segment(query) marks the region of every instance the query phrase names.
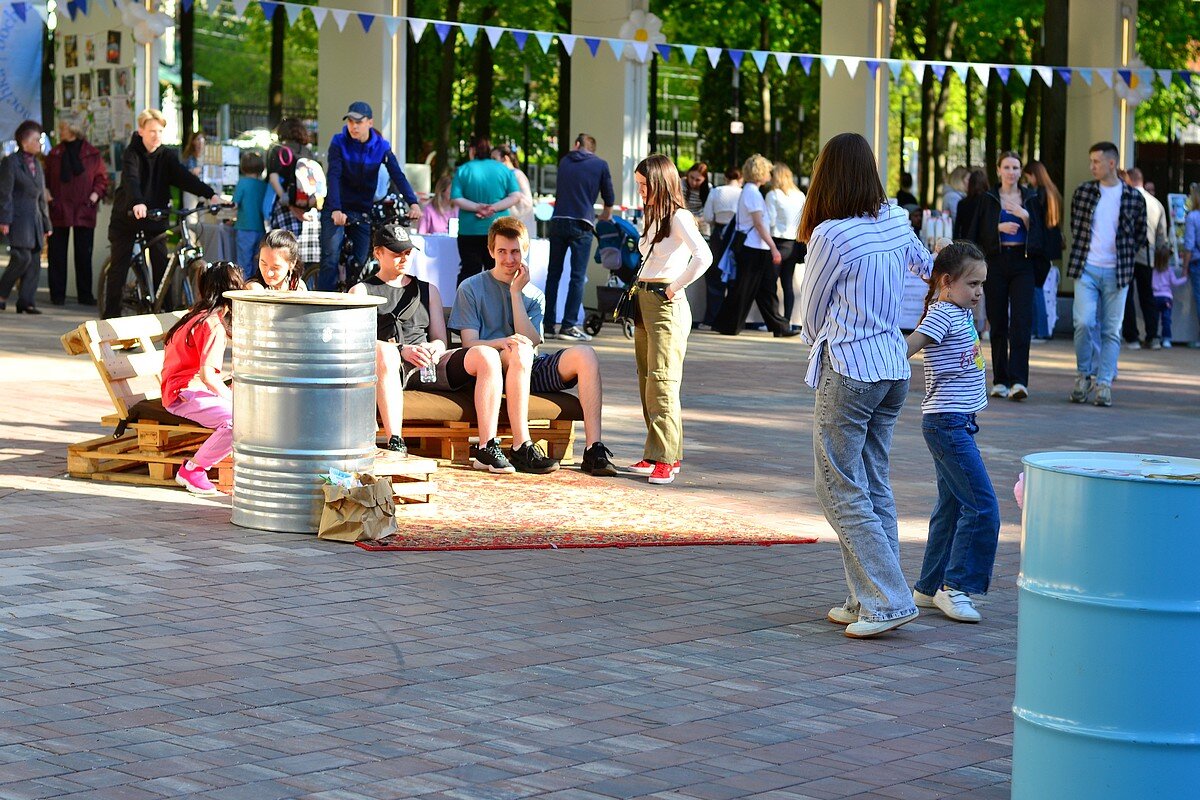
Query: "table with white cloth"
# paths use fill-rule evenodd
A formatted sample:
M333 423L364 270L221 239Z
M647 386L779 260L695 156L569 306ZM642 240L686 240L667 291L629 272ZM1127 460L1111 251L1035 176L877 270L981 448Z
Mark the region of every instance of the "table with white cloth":
M413 241L419 249L413 270L415 276L436 286L442 298L443 305L448 308L453 305L456 294L460 263L456 237L446 235L428 234L424 235L413 235ZM527 261L531 280L536 287L544 292L545 288L549 258L549 239L531 239ZM564 272L559 284L556 319L562 320L567 285L569 278L569 266L564 258Z

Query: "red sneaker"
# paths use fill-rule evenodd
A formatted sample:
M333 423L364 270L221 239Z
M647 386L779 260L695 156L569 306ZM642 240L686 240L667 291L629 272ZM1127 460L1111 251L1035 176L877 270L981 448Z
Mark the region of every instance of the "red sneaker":
M649 475L653 473L655 468L656 462L645 460L641 460L635 464L628 466L627 470L636 474L640 474ZM672 470L674 474L678 474L681 468L681 461L677 460L672 466Z
M204 496L209 496L222 494L208 479L206 471L198 467L189 470L186 464L180 467L175 478L176 483L184 487L191 493Z
M655 462L653 470L648 479L649 483L663 485L673 482L676 474L674 465L663 462Z

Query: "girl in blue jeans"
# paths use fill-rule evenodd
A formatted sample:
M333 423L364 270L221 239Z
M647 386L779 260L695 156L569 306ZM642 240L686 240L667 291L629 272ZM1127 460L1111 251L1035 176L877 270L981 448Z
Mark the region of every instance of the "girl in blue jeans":
M978 622L981 618L970 595L986 594L993 568L1000 527L999 503L973 436L979 431L975 413L987 407L985 365L971 310L979 300L988 269L982 252L972 243L960 240L945 247L935 259L923 316L915 331L907 337L909 357L924 349L926 394L922 404L924 437L934 459L939 497L931 518L922 567L913 595L917 607L936 607L949 618L961 622Z

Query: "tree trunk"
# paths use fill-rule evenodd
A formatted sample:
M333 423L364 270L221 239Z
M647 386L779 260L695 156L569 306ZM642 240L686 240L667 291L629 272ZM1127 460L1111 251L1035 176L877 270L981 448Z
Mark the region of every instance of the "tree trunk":
M426 93L421 90L425 87L421 69L422 61L419 57L419 45L414 42L410 43L406 42L405 97L413 100L406 103L405 114L407 153L406 162L422 161L426 154L422 110ZM406 24L397 35L408 36ZM431 174L435 184L440 174L435 171Z
M451 129L453 118L452 110L453 86L455 78L456 56L455 48L457 33L454 29L442 45L436 96L436 115L437 121L435 145L437 171L444 171L449 163L449 152ZM457 22L461 0L447 0L444 20L451 22ZM488 49L480 47L481 52Z
M573 141L570 114L571 100L572 58L560 44L558 51L559 75L558 84L557 141L558 145L556 161L564 158L571 148ZM561 24L567 32L571 30L572 10L570 0L557 0L556 8Z
M1005 84L1001 89L1000 124L1000 137L999 150L1004 151L1013 150L1013 135L1012 110L1013 96Z
M1036 152L1038 123L1037 122L1043 86L1039 77L1036 81L1032 80L1026 91L1026 96L1023 108L1021 122L1020 149L1025 163L1036 158Z
M945 111L949 94L949 85L951 78L951 71L947 69L940 84L934 109L933 126L932 149L928 175L922 187L920 196L922 207L935 208L937 192L943 182L946 167L945 162L945 152L947 141L947 134L944 123Z
M1060 79L1042 94L1040 136L1040 156L1052 179L1061 189L1064 181L1067 93L1067 87ZM1070 0L1046 0L1043 26L1044 36L1043 62L1055 66L1065 66L1068 61L1068 8Z
M1000 111L1001 79L997 70L991 69L988 86L985 95L985 106L984 163L980 166L988 176L989 184L994 180L994 176L991 172L991 165L995 164L997 159L999 138L998 118Z
M920 126L916 177L918 198L924 198L931 189L930 185L934 172L932 161L936 152L935 140L939 126L935 118L937 100L935 82L935 77L928 67L922 79L921 93ZM927 9L924 27L927 39L921 58L929 61L940 60L943 47L940 0L931 0Z
M195 109L194 86L195 53L194 48L194 35L195 13L194 6L185 10L181 6L179 10L179 28L178 32L179 42L180 91L181 125L181 143L186 146L193 131L193 121ZM151 101L149 105L158 105Z
M762 111L761 115L762 123L762 151L772 153L772 157L778 159L780 154L774 152L772 144L772 95L770 82L767 76L767 69L762 69L758 74L760 96ZM765 9L760 18L760 50L770 52L770 34L768 13Z
M287 23L287 16L282 8L276 7L271 23L271 34L270 67L268 93L268 110L269 126L273 129L278 125L283 116L284 86L284 57Z
M477 88L475 100L474 136L491 138L491 116L493 107L495 74L492 50L485 40L479 44L476 53L476 70ZM481 10L481 24L488 24L497 13L497 5L490 3Z

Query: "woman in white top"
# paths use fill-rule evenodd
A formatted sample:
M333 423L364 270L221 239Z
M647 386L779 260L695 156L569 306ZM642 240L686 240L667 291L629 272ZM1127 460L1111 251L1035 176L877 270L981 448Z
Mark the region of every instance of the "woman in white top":
M725 171L724 176L726 183L711 190L705 203L702 214L710 229L709 245L715 261L705 275L706 289L706 303L703 321L698 326L699 330L712 330L726 296L727 284L720 267L720 262L725 251L733 242L734 232L731 224L735 219L742 186L740 169L732 168Z
M846 635L853 638L871 637L915 619L918 612L900 566L896 509L889 478L889 455L894 425L905 401L910 374L907 346L898 324L906 274L909 269L927 277L932 268L932 256L916 237L905 209L888 204L871 147L859 133L843 133L829 140L815 164L798 235L809 247L801 288L802 334L812 348L806 382L817 390L814 408L815 491L826 517L840 539L850 597L828 612L829 621L847 625Z
M536 219L533 214L533 198L529 179L520 168L516 156L508 146L502 145L492 149L492 157L504 164L513 172L521 194L520 200L510 208L511 215L521 220L525 224L532 237L537 230Z
M765 202L760 187L770 179L772 163L760 154L754 154L743 164L742 173L744 182L737 212L737 235L735 239L736 277L715 326L716 331L726 335L737 335L743 327L752 304L756 304L765 323L776 337L793 336L797 334L779 312L776 288L782 256L771 236L767 223Z
M796 185L792 171L785 163L778 162L773 165L771 173L771 188L766 197L767 217L771 235L782 258L779 270L783 299L783 317L791 324L794 307L794 274L796 266L805 256L806 246L796 240L799 224L806 196Z
M679 395L691 313L684 289L703 274L712 262L712 254L683 200L678 171L669 157L653 153L635 168L635 178L644 208L646 224L638 245L643 260L635 293L637 308L634 339L637 373L644 418L648 431L642 460L630 467L635 472L648 475L651 484L670 484L680 468L682 456L682 421Z

